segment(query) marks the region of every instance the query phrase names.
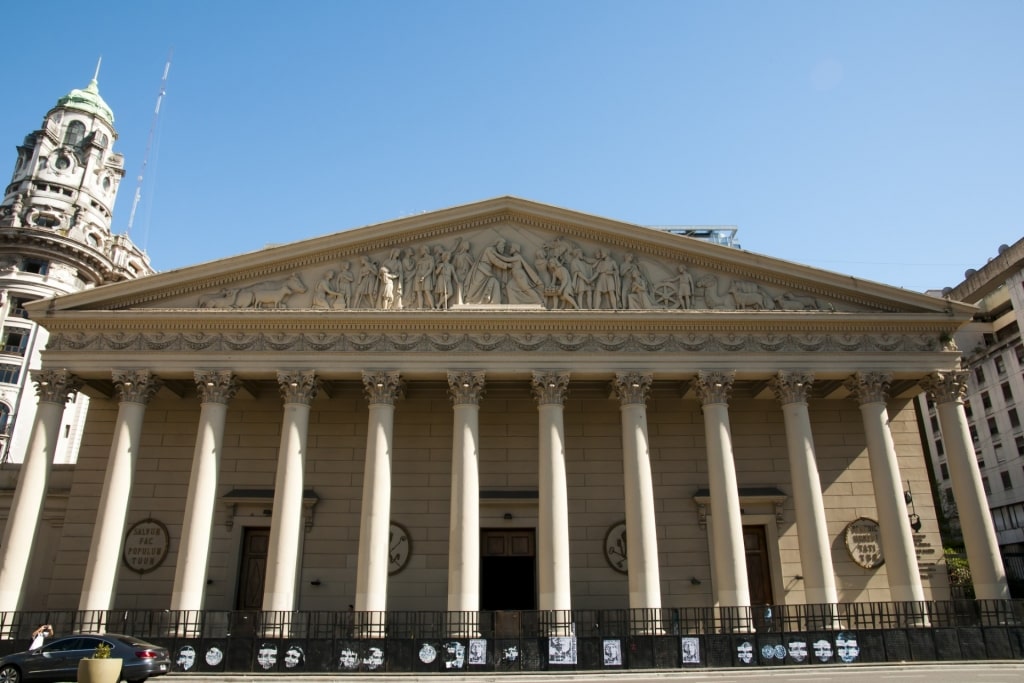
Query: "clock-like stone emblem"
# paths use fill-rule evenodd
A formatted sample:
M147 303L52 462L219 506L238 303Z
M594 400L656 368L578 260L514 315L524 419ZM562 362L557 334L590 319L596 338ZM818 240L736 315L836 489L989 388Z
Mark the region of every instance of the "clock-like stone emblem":
M406 565L409 559L411 552L411 539L407 530L399 524L393 522L390 524L389 537L389 574L395 574L401 571Z
M607 532L604 541L604 554L607 561L614 570L623 573L628 573L627 550L626 525L625 521L620 521L610 527Z

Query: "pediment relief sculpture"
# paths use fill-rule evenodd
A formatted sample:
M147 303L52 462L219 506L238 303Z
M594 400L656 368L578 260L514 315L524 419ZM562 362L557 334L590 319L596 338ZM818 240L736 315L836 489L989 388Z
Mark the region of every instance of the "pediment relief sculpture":
M633 252L613 250L603 245L581 244L558 235L548 239L527 232L510 228L508 237L498 233L390 248L382 253L365 253L337 261L325 269L298 270L274 279L202 293L190 305L216 309L423 310L437 311L484 307L520 307L540 309L635 310L837 310L837 305L810 294L705 270L684 261L642 257Z

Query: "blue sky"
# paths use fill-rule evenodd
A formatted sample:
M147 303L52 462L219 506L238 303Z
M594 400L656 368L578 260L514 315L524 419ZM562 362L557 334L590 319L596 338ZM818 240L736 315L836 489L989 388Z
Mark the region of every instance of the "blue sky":
M173 48L172 65L131 235L162 271L430 210L508 194L641 225L735 224L743 249L917 291L950 286L1024 234L1024 3L1019 0L716 1L592 0L293 2L181 0L114 0L90 5L58 0L50 3L14 3L2 11L9 36L0 43L8 93L0 110L0 136L9 150L0 162L13 171L14 148L63 93L87 85L101 54L100 92L114 111L127 170L115 211L114 232L125 232L166 60Z

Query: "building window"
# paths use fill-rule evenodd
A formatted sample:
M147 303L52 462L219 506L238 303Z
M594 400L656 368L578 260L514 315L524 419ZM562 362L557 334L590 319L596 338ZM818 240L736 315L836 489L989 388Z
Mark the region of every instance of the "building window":
M1007 382L1001 385L1002 393L1004 398L1007 403L1013 403L1013 393L1010 384Z
M991 399L988 392L982 392L981 396L983 408L986 410L990 410L992 406Z
M978 366L974 369L976 380L980 386L985 383L985 376L983 368L984 367Z
M1011 427L1015 429L1020 427L1020 420L1018 412L1015 408L1008 409L1008 415Z
M1003 449L1002 444L998 442L993 444L994 454L995 452L997 462L1004 462L1006 458Z
M0 434L8 435L10 425L11 427L10 418L10 408L8 405L0 403Z
M991 489L988 477L982 477L983 489L986 495L991 495Z
M946 463L941 463L940 468L941 476L943 480L948 480L949 476L948 467Z
M973 442L977 442L979 439L977 428L975 425L969 425L969 431Z
M1004 490L1010 490L1013 488L1011 479L1009 471L1002 471L1000 474Z
M27 347L29 336L29 330L22 328L8 327L4 327L2 336L3 338L3 344L2 349L3 353L24 356Z
M1024 436L1018 436L1015 441L1019 456L1020 455L1024 455Z
M936 416L931 416L931 427L933 433L939 433L940 431L939 424L938 420Z
M1006 375L1006 368L1004 360L1001 356L997 356L994 358L994 362L996 370L999 375Z
M997 423L994 417L989 417L987 420L987 424L989 432L992 436L998 435L999 433Z
M46 275L48 273L49 265L48 261L36 259L25 259L22 265L22 272L31 273L42 275Z
M86 128L84 124L80 121L75 120L69 124L64 137L64 144L73 146L79 144L85 136Z
M973 413L969 399L964 402L964 408L966 417L969 419L973 417Z
M943 440L939 439L935 441L935 447L937 455L941 457L944 455L944 445Z
M6 364L0 364L0 383L17 384L20 376L21 367L20 365Z
M1019 366L1024 366L1024 344L1019 344L1014 347L1014 350L1018 364Z

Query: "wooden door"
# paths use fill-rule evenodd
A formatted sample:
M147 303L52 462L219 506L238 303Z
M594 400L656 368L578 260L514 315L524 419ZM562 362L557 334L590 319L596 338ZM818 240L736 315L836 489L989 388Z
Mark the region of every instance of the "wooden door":
M269 543L270 529L263 527L246 527L244 532L240 562L238 587L235 608L239 610L258 610L262 609Z

